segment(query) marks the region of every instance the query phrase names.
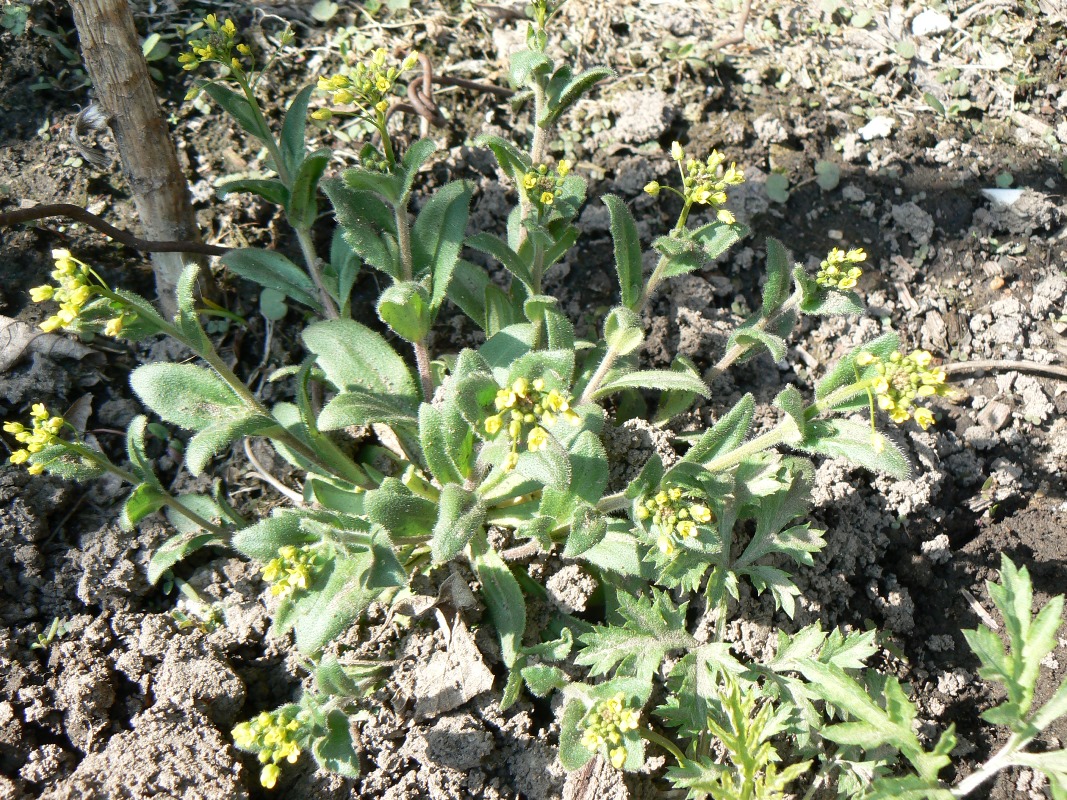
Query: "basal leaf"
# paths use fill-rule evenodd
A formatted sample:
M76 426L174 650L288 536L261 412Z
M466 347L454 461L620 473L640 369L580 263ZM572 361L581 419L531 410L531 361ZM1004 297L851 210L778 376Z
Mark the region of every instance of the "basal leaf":
M190 364L152 363L137 368L130 376L131 386L144 403L165 421L189 430L200 431L229 416L246 414L244 404L228 385L213 373L203 368Z
M352 320L329 320L311 325L303 331L302 338L309 351L315 355L328 380L340 390L353 388L418 403L419 390L405 362L390 346L381 335Z

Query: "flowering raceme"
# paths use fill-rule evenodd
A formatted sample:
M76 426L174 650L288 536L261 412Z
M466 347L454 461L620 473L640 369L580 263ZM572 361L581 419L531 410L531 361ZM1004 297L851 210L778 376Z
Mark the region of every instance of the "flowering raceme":
M241 73L251 70L254 64L254 59L250 48L245 44L236 44L237 28L231 19L226 19L223 23L219 22L215 14L209 14L203 19L208 31L202 38L189 40L190 51L182 54L177 58L185 71L196 70L202 63L215 62ZM192 94L199 90L194 88Z
M59 303L59 309L54 315L44 320L39 326L45 333L71 327L79 317L86 305L95 294L102 293L112 298L111 310L118 315L107 321L103 328L103 334L113 337L120 336L123 328L136 317L108 292L103 284L87 264L76 258L66 249L54 249L52 253L54 268L51 274L52 278L57 281L56 285L41 285L30 290L31 300L36 303L53 301Z
M395 83L404 73L414 68L418 61L418 54L414 53L408 55L398 68L385 65L389 54L384 48L378 48L369 59L332 76L319 78L317 89L331 94L330 101L335 105L354 105L358 115L371 120L383 120L390 104L388 99ZM312 118L319 120L329 120L334 114L330 109L319 109L311 114Z
M950 396L954 391L946 385L946 374L944 370L931 366L932 354L922 350L916 350L906 356L895 350L888 358L881 358L871 353L861 353L855 361L859 367L872 367L874 372L871 388L879 408L887 412L892 420L899 424L913 418L925 430L934 420L933 413L927 408L915 405L924 398L936 396Z
M684 149L680 143L676 141L671 146L671 155L674 161L678 162L683 181L683 191L679 192L688 207L693 204L721 207L727 202L727 187L744 183L744 172L733 163L724 169L725 155L714 149L703 163L690 157L687 161ZM734 215L727 209L719 208L716 215L719 222L726 224L732 224L736 222ZM644 187L644 191L652 196L657 196L663 188L675 191L654 181Z
M263 765L259 781L266 789L274 788L281 771L278 765L282 760L294 765L301 754L301 744L306 737L303 715L296 707L290 706L271 712L263 712L251 720L240 723L233 728L232 733L235 745L243 751L257 754L258 759Z
M509 386L498 390L493 403L498 413L488 417L483 424L486 434L493 438L504 429L511 442L511 451L505 464L509 470L517 463L519 443L524 440L528 451L535 452L544 448L548 444L549 436L543 426L551 426L560 418L574 425L580 424L580 417L570 408L570 399L555 389L546 389L545 381L540 377L531 382L524 378L518 378Z
M639 521L650 521L660 551L669 556L676 552L678 543L693 539L697 536L699 525L708 524L714 519L714 513L695 493L686 491L678 487L663 488L635 508L635 515Z
M31 414L31 428L17 422L6 422L3 426L4 431L12 435L23 446L11 454L9 462L15 464L25 463L35 454L57 441L57 437L64 424L64 418L50 414L42 403L32 405ZM33 464L28 467L29 474L40 474L44 468L39 464Z
M278 557L270 561L263 569L262 575L264 580L271 585L270 590L273 595L285 598L299 591L307 590L317 574L326 562L326 557L319 546L307 545L300 547L288 545L278 549Z
M867 255L862 248L856 248L846 252L834 247L828 254L826 259L821 262L819 271L816 276L816 283L821 286L844 291L854 288L862 274L862 270L858 267L852 265L866 261Z
M571 166L568 160L562 159L553 171L545 164L540 164L533 167L522 176L521 187L527 197L542 209L552 205L557 197L561 197L563 192L563 181L570 172Z
M609 760L616 769L621 769L625 762L627 753L622 741L622 734L636 729L639 723L638 711L625 707L625 694L619 693L609 699L598 702L587 714L581 724L585 731L581 740L582 745L589 750L595 752L602 746L607 746Z

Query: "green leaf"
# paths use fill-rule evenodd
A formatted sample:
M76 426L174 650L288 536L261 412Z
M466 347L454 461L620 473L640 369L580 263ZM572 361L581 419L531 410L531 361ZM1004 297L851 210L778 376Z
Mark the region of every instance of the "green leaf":
M413 270L416 277L426 274L433 275L433 307L438 307L443 300L462 246L468 218L470 201L473 190L472 184L464 181L454 181L438 189L418 214L411 232L411 250Z
M193 350L200 355L213 347L200 324L198 314L195 307L196 291L198 282L199 266L194 262L185 267L177 283L176 294L177 313L175 317L175 324L182 333Z
M474 493L455 483L448 483L442 488L439 503L438 517L432 533L431 550L435 563L443 563L451 560L462 551L474 536L482 530L486 516L486 507L481 498Z
M421 394L405 362L389 345L381 335L352 320L329 320L311 325L303 331L302 338L308 350L317 357L317 362L330 382L340 390L359 389L379 395L417 403Z
M307 594L294 603L292 619L298 649L305 655L316 655L328 643L352 626L380 594L380 589L368 587L367 579L374 562L372 552L367 551L350 558L335 558L316 579Z
M559 95L558 100L549 107L538 123L541 127L545 128L555 123L560 116L596 84L602 80L613 77L616 73L608 67L598 66L585 71L581 73L568 83Z
M595 399L600 399L616 392L626 389L655 389L693 392L708 398L710 393L705 383L698 377L691 374L669 370L643 370L626 373L609 379L602 384L593 395Z
M631 530L629 521L611 520L608 524L608 530L603 540L578 556L578 560L586 562L602 570L626 577L640 577L648 580L651 576L651 568L644 560L644 554L635 535Z
M569 446L569 458L571 465L572 479L567 492L593 506L602 498L609 479L608 458L601 440L593 431L583 430Z
M334 709L327 714L325 726L326 734L314 740L312 747L312 754L319 767L349 779L359 778L360 772L359 756L351 733L349 716L339 709Z
M422 537L430 535L438 519L438 509L436 503L415 494L396 478L386 478L377 490L366 492L364 496L364 509L368 519L381 525L392 533L395 538Z
M560 667L545 665L525 666L521 671L522 677L530 691L534 696L542 698L546 697L554 691L562 688L569 683L569 679Z
M700 644L686 632L685 615L688 603L674 606L666 592L651 588L651 597L631 596L625 592L618 592L618 613L623 621L623 625L596 625L592 631L579 637L584 647L574 660L576 664L589 667L591 676L605 675L614 669L617 675L634 677L643 680L650 680L667 654L675 650L692 649Z
M781 242L773 238L768 238L766 242L767 256L767 278L763 288L762 298L761 317L768 318L778 310L788 297L790 285L790 268L787 250Z
M773 202L783 204L787 202L790 196L789 185L789 180L787 176L781 173L772 173L767 176L765 184L765 190L768 198Z
M282 126L279 143L285 165L291 175L295 175L304 160L305 152L305 134L308 103L315 89L315 85L311 84L302 88L295 96L286 111Z
M487 337L491 338L501 331L521 323L522 316L519 302L511 297L494 284L487 283L485 289L485 296L484 301L486 318L485 331Z
M187 429L198 431L208 428L220 419L237 414L246 414L244 404L231 388L212 372L190 364L154 363L138 367L130 376L131 386L144 403L165 421Z
M254 248L232 249L220 258L224 265L237 275L263 286L280 292L288 297L317 311L322 310L315 285L306 272L279 252Z
M319 182L332 154L330 149L322 149L306 157L301 164L293 179L289 203L287 207L287 215L291 224L298 229L309 230L316 220L318 212L316 198Z
M215 498L200 494L184 494L178 496L177 500L186 509L206 520L218 525L222 524L225 519L233 520L232 516ZM164 509L164 514L168 522L179 532L185 534L195 534L206 530L203 526L169 506Z
M199 476L212 458L220 454L234 442L249 436L262 435L270 436L281 432L281 428L273 418L261 415L241 413L223 419L201 430L189 441L185 454L186 465L193 476Z
M322 188L334 207L338 222L342 228L345 240L366 263L396 279L400 279L399 251L393 245L395 238L387 243L385 236L395 237L395 222L392 213L377 195L370 191L352 189L337 179L322 181Z
M534 330L532 325L522 323L508 326L492 336L478 349L479 353L491 367L494 379L501 384L507 383L510 370L513 363L531 350Z
M472 547L471 562L482 588L483 597L500 640L504 664L510 668L515 664L521 652L521 643L526 624L526 608L522 589L506 564L495 550L483 544L476 548Z
M406 177L404 174L391 173L360 167L354 167L345 170L342 176L343 185L358 193L366 193L374 195L380 202L383 197L390 206L396 207L402 204L403 183Z
M746 357L757 351L759 346L766 348L772 358L776 363L782 361L786 355L786 344L783 338L760 328L752 327L740 327L728 338L727 349L739 346L747 348Z
M251 193L261 197L267 201L283 207L289 203L289 191L281 181L276 179L239 179L233 181L229 181L218 186L216 192L220 200L225 199L229 194L238 193Z
M659 426L664 425L676 416L686 411L690 407L697 396L696 392L666 389L662 391L656 411L652 420L653 424ZM696 379L701 380L700 372L693 361L685 356L677 355L672 362L670 371L686 374Z
M475 145L488 147L494 154L502 170L508 175L517 181L531 167L529 157L512 143L499 136L484 134L475 139Z
M559 261L573 246L580 234L579 229L572 225L567 225L562 232L557 236L555 243L546 248L543 253L543 270L547 273L550 267Z
M467 421L458 413L423 403L418 411L419 439L427 465L435 478L443 484L449 483L462 484L470 474L473 451L473 434Z
M587 711L586 705L582 701L575 699L570 699L565 703L560 720L559 749L558 753L561 765L570 773L583 768L595 755L581 743L584 732L579 726Z
M813 420L808 424L806 438L792 445L801 451L833 457L842 457L857 465L875 472L881 472L901 480L907 479L911 473L911 465L900 447L891 439L865 425L842 419Z
M623 305L634 310L640 301L644 287L642 256L641 247L635 221L624 201L615 195L608 194L602 198L609 211L611 223L611 234L614 242L616 267L618 275Z
M165 504L166 496L158 486L143 483L136 486L123 505L119 521L122 528L127 531L132 531L137 523L158 510Z
M530 50L523 50L511 54L509 75L512 85L517 88L525 84L531 74L546 72L551 69L552 62L542 53Z
M605 319L604 330L604 338L608 347L613 350L620 356L624 356L638 349L644 341L644 331L639 316L631 308L620 306L611 310Z
M334 297L339 304L346 307L349 302L352 290L361 267L361 260L358 255L345 240L342 228L337 227L332 235L329 258L329 269L327 273L333 277L336 282Z
M705 432L683 457L681 462L706 464L735 449L744 441L751 426L755 410L755 400L751 394L746 394L728 413L720 418L711 429Z
M316 539L303 529L299 523L308 515L302 512L288 509L275 509L271 516L262 518L256 523L238 531L233 535L231 544L233 548L250 558L265 564L276 557L280 548L286 546L298 546L312 542Z
M355 387L350 387L337 395L326 404L316 422L317 428L322 431L338 430L351 426L358 426L377 423L414 429L417 424L417 407L413 399L407 396L389 395L371 392Z
M410 342L420 342L428 333L432 324L432 312L430 306L431 299L428 291L421 284L411 281L394 283L380 295L377 306L378 315L397 335Z
M570 462L567 452L563 449L558 440L549 432L547 442L540 450L533 452L526 450L520 454L514 470L519 474L550 488L564 489L570 484L572 476Z
M728 224L716 221L705 225L692 231L693 240L701 247L705 259L710 262L718 258L728 250L731 246L749 235L750 231L748 227L738 223Z
M804 438L807 432L808 420L806 414L806 404L800 392L795 386L790 384L785 387L774 399L774 405L784 411L793 423L796 431L789 433L784 441L788 444L792 444Z
M491 256L500 263L532 293L534 290L534 279L524 259L514 251L500 238L488 233L482 232L467 238L466 245Z
M400 193L401 203L408 195L418 172L429 158L437 152L437 146L433 138L425 138L415 142L406 149L401 159L403 179Z
M490 281L484 269L463 259L458 259L447 294L449 299L454 303L476 324L485 332L487 329L486 291Z
M247 132L264 142L268 141L272 136L271 132L257 116L246 98L217 83L207 82L200 87L219 105L234 118L237 123Z
M148 566L147 573L147 579L150 585L155 585L163 574L169 570L176 564L195 551L207 546L222 545L226 544L223 538L213 533L192 534L186 533L179 533L169 539L154 552Z
M565 546L561 555L565 558L575 558L601 542L606 535L608 522L607 518L599 513L591 506L583 503L580 507L576 509L571 520L571 529L567 537Z

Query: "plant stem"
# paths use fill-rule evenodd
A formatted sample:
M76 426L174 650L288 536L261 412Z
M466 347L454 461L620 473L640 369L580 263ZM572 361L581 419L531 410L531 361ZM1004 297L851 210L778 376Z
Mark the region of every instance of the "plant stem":
M287 188L291 188L292 177L289 172L277 142L274 137L251 87L241 72L235 72L234 77L237 81L261 129L261 139L267 147L273 161L280 180Z
M710 381L724 373L733 363L750 349L751 345L733 345L709 371L706 376L706 380ZM802 292L796 291L770 316L762 318L756 322L752 329L762 331L796 308L802 298Z
M406 208L407 198L406 195L395 209L395 218L397 233L397 242L401 260L401 277L403 281L411 281L413 277L413 262L410 235L410 228ZM431 359L424 337L412 343L424 401L431 402L433 397L434 391L431 368Z
M999 771L1012 765L1012 755L1023 748L1033 737L1025 738L1017 734L1013 734L1005 745L984 764L957 784L951 791L955 797L964 797L973 791Z
M755 438L735 449L703 465L708 472L722 471L736 465L751 456L772 448L784 442L789 432L795 429L795 424L786 424L793 422L787 419L770 431Z
M546 96L542 80L538 79L533 82L534 107L533 122L534 132L531 147L531 157L534 165L540 164L544 158L548 129L538 123L545 110Z
M340 317L337 307L324 284L319 266L319 261L309 229L293 226L297 236L308 271L319 292L325 314L328 319L336 319Z
M57 442L67 449L96 464L133 486L139 486L143 481L138 476L112 463L105 454L91 449L76 442L58 440ZM163 496L163 504L171 508L202 528L228 541L231 534L228 530L207 520L184 505L176 498L160 486L155 487Z
M606 496L599 501L596 506L596 510L601 513L608 514L618 511L625 510L630 507L632 501L626 497L624 491Z
M640 734L642 738L661 747L669 752L675 758L680 766L684 763L685 757L681 750L672 742L660 734L646 727L640 728Z
M578 403L587 403L592 402L594 394L620 355L618 348L609 347L596 371L585 388ZM661 255L643 290L640 298L634 310L639 316L643 313L653 293L662 279L669 262L667 255ZM683 207L674 231L678 232L685 228L691 204L687 202Z

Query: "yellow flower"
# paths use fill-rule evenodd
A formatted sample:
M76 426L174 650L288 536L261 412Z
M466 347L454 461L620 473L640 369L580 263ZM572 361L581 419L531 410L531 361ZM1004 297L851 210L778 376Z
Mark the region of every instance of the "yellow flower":
M31 416L37 420L46 420L50 415L44 404L40 403L32 404L31 411Z
M417 65L419 57L417 52L413 52L408 55L401 64L401 71L405 72L413 68Z
M685 158L685 154L680 142L674 141L671 146L671 155L674 160L680 162Z
M209 14L204 17L204 23L212 30L218 30L219 26L216 15L214 14Z
M569 172L571 168L570 161L564 159L559 162L557 169L557 172L560 178L565 178Z
M496 435L500 430L502 426L502 420L499 414L488 417L485 421L484 426L486 433L492 436Z
M652 181L644 186L644 191L651 196L656 197L660 192L661 188L660 184L656 181Z
M268 789L273 789L281 772L280 768L274 764L268 764L261 770L260 781L262 786Z
M535 188L538 182L538 176L534 173L530 172L525 174L523 178L523 187L528 190Z
M124 317L121 316L108 320L104 329L104 335L111 337L118 337L121 333L125 322Z
M390 81L383 76L379 75L375 80L375 85L379 92L385 93L390 89L391 85Z
M8 460L12 463L17 465L24 463L30 458L30 452L26 449L21 449L13 452Z
M52 299L54 292L54 288L50 285L43 285L31 289L30 292L31 300L36 303L42 302Z
M730 225L734 224L736 220L735 216L729 211L725 209L722 209L717 212L717 218L719 222Z
M547 444L549 438L547 432L542 427L534 427L528 435L527 440L528 449L532 452L538 451L544 448Z
M934 417L931 410L921 407L915 409L914 414L914 418L917 424L925 431L934 421Z
M620 746L612 749L609 753L610 762L614 768L621 769L626 760L627 754L625 747Z
M554 200L554 193L546 191L541 194L540 198L540 202L544 205L551 205Z
M28 474L33 475L37 475L42 474L44 470L44 466L40 464L32 464L27 469Z
M17 422L5 422L3 426L3 430L8 433L15 434L21 433L26 430L25 426Z

